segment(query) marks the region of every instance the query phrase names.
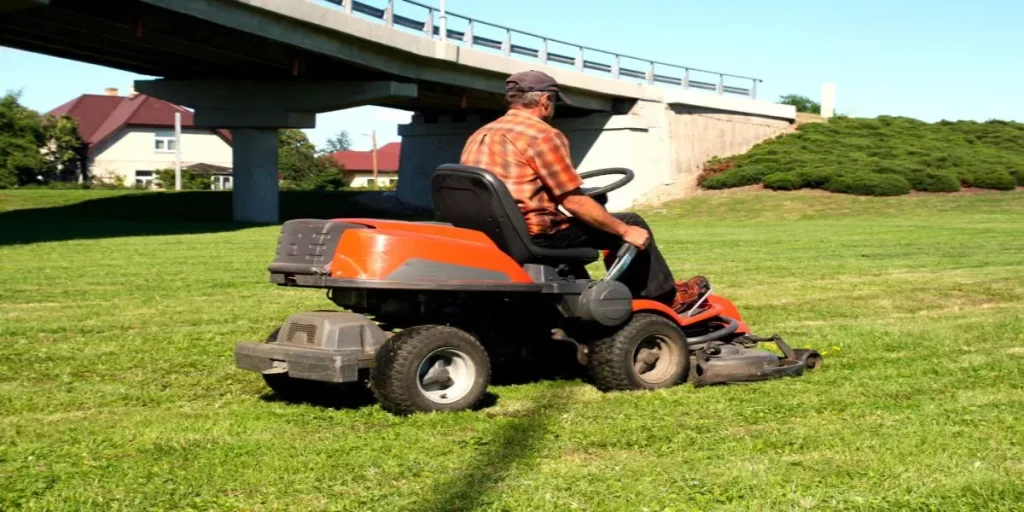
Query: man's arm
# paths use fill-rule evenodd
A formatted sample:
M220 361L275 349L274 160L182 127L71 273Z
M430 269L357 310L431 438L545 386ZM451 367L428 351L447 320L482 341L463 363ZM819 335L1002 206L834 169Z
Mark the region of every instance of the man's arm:
M628 225L612 215L602 206L590 197L583 194L581 190L577 188L560 198L560 204L571 214L585 223L595 228L600 229L624 239L628 243L642 249L646 247L649 239L649 233L642 228Z
M557 131L536 140L532 146L530 155L533 159L540 179L551 192L557 202L574 216L591 226L612 234L641 249L645 248L649 239L649 233L642 228L628 225L608 213L605 208L588 196L584 195L580 189L582 183L571 162L568 141L562 133Z

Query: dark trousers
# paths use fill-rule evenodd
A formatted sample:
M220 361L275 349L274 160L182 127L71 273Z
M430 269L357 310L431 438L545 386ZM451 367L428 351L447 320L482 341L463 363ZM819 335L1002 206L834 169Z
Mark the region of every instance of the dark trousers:
M642 217L634 213L613 213L612 215L629 225L643 228L650 233L647 249L638 251L635 258L618 279L629 288L634 297L657 300L671 306L675 293L674 280L671 271L655 243L654 236L646 222ZM608 249L609 253L604 262L607 269L614 262L618 251L625 242L619 237L590 226L575 218L570 218L570 225L552 234L533 236L532 240L535 245L555 249L560 248L589 247L601 250Z

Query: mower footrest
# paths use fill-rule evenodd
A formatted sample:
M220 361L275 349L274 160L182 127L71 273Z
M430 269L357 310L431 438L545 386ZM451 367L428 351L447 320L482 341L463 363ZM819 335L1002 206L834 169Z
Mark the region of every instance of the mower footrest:
M371 361L366 359L361 350L330 350L300 347L276 343L243 342L236 345L235 356L236 367L260 373L286 373L291 377L310 380L334 383L358 382L358 370L362 367L368 367Z

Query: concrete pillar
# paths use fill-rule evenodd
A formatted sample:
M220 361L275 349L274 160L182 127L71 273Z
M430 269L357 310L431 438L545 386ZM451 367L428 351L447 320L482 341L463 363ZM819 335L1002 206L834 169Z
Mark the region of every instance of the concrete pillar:
M835 83L829 82L822 83L822 89L821 110L820 115L825 118L828 119L834 116L835 103L836 97L836 88Z
M278 151L278 129L233 129L233 217L235 221L272 224L279 222Z

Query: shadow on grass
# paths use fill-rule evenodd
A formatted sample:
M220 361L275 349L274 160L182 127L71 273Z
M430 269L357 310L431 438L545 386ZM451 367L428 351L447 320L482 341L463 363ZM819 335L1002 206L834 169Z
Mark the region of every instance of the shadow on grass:
M477 441L478 447L477 455L466 463L462 469L448 477L438 480L425 495L431 497L428 501L420 503L410 509L417 512L473 510L485 504L487 494L500 485L521 465L527 462L537 454L542 447L544 438L571 399L569 389L564 388L542 390L527 409L513 412L495 419L495 427L482 439Z
M333 385L325 384L312 392L299 397L289 397L281 396L272 391L260 397L262 401L270 403L282 403L296 405L305 405L335 410L354 410L377 404L377 400L369 386L361 383ZM472 410L479 411L492 407L497 404L498 399L497 395L487 392Z
M59 206L13 210L0 213L0 245L7 245L72 240L140 236L211 233L233 231L257 226L253 224L232 221L232 198L230 192L201 191L197 192L142 192L96 198ZM280 221L298 218L372 217L405 220L426 220L423 212L396 213L385 208L385 199L380 193L355 191L327 192L283 191L280 195ZM380 202L381 208L366 206L375 202Z

